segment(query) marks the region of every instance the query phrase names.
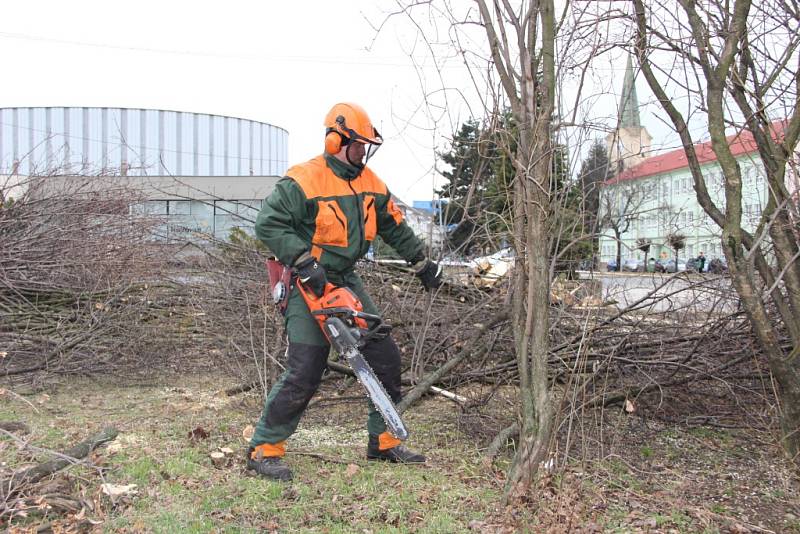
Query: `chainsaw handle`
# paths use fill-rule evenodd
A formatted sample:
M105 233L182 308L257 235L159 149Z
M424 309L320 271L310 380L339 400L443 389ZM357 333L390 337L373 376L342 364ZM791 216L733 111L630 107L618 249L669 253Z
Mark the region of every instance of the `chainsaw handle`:
M355 311L346 307L336 307L334 308L327 308L313 311L312 315L331 316L339 316L344 315L357 318L360 318L364 320L368 323L376 323L377 327L383 323L383 319L380 316L359 311Z
M299 277L295 275L295 281L296 285L303 295L305 300L313 302L316 302L320 300L330 291L336 289L335 285L329 282L326 282L323 292L323 295L318 297L310 288L306 288L306 286L301 282Z

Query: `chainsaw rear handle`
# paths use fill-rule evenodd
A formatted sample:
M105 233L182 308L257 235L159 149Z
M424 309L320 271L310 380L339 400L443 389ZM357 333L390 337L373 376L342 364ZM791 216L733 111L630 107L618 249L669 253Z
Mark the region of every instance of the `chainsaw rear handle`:
M368 323L375 323L380 324L384 322L381 317L377 315L367 313L360 311L356 311L346 307L336 307L334 308L327 308L313 311L313 315L338 316L344 315L348 316L357 317L363 319Z
M361 346L371 339L382 339L388 335L392 329L391 325L384 323L381 317L376 315L351 310L348 308L329 308L312 312L312 314L317 316L326 317L325 324L332 319L336 319L344 324L341 320L341 316L357 317L362 319L368 324L366 329L361 328L357 343Z

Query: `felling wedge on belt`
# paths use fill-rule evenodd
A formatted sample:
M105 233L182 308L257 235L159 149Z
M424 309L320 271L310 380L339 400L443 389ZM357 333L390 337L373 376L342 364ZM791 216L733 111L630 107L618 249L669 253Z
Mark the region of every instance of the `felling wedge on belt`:
M390 432L399 440L407 440L408 432L396 407L362 354L358 349L371 340L386 337L391 330L391 326L383 322L379 316L363 312L363 306L354 292L347 288L327 283L322 296L318 298L298 280L297 287L327 339L335 349L347 362L367 392L371 400L382 416Z

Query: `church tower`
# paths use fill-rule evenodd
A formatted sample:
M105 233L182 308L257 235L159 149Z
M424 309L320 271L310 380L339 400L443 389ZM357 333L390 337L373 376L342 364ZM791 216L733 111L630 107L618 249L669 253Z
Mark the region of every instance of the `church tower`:
M609 168L614 169L618 172L632 167L640 163L649 156L651 147L652 137L646 129L641 126L632 58L628 56L619 109L617 129L606 136L609 158Z

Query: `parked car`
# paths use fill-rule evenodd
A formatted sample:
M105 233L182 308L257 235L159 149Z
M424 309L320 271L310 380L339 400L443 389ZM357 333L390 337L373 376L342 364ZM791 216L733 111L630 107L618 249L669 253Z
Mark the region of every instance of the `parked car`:
M628 258L623 262L622 267L622 271L629 272L638 272L643 270L644 262L635 258Z
M618 266L615 259L612 259L607 262L607 271L611 272L615 272L619 270Z
M714 274L720 274L728 272L728 268L725 257L722 258L714 258L707 263L708 267L707 272Z
M699 258L694 257L690 258L686 262L686 269L689 271L699 271L700 263ZM703 272L708 272L709 268L710 262L706 259L703 266Z
M681 260L678 261L677 266L674 259L661 259L656 261L655 272L672 273L684 271L687 269L687 265L685 261Z

